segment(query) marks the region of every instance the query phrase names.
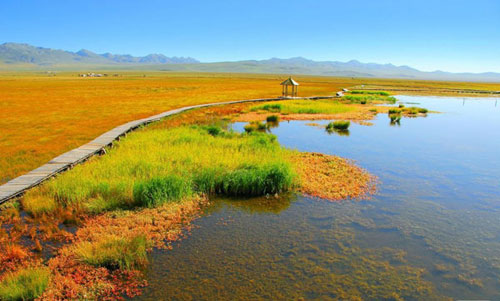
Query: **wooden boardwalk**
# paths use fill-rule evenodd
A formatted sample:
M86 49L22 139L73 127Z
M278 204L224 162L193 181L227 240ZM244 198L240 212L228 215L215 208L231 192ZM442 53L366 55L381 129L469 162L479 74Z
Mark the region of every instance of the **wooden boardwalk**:
M247 102L258 102L282 100L284 98L266 98L262 99L254 99L194 105L168 111L146 118L129 122L119 126L105 133L88 143L54 158L46 164L24 175L18 177L0 186L0 204L17 197L21 196L25 191L62 172L80 163L85 161L94 155L103 153L105 148L110 145L121 136L141 126L191 109L221 105L242 103ZM331 98L333 97L309 97L308 99L318 99Z

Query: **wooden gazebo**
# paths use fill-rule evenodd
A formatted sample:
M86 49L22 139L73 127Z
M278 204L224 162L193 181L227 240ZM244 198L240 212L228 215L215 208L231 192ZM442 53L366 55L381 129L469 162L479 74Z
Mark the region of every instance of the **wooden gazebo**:
M283 97L287 97L291 96L292 97L296 97L297 95L299 83L298 83L290 77L279 85L283 85L282 94ZM288 86L292 86L292 90L290 95L289 93L288 88Z

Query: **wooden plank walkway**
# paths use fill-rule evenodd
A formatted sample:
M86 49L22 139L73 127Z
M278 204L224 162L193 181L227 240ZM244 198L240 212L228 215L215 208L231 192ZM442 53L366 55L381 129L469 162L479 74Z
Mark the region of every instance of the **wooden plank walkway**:
M97 154L103 153L105 148L121 136L143 125L189 110L199 108L222 105L233 104L248 102L260 102L282 100L285 98L269 98L242 100L195 105L180 108L168 111L146 118L129 122L119 126L101 135L90 142L77 148L60 155L54 158L44 165L24 175L18 177L0 186L0 204L12 199L20 196L27 190L38 185L44 181L84 161ZM318 99L331 98L333 97L308 97L307 99Z

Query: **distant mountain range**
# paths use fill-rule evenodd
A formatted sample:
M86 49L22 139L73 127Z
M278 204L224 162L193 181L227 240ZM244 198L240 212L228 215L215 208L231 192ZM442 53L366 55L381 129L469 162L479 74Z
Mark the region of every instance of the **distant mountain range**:
M131 64L140 65L159 64L200 63L193 58L175 57L168 57L162 54L152 54L142 57L136 57L129 55L115 55L110 53L98 54L88 50L84 49L77 52L73 52L32 46L28 44L10 43L5 43L0 45L0 62L11 65L22 64L31 64L37 66L72 65L124 65Z
M299 57L286 59L274 58L266 60L251 60L231 62L203 63L193 58L187 57L168 57L162 54L152 54L142 57L136 57L129 55L117 55L109 53L99 54L83 49L77 52L73 52L32 46L27 44L9 43L0 44L0 70L29 69L66 70L88 70L88 68L131 69L174 71L224 72L253 73L297 74L331 76L384 78L407 79L445 80L468 81L500 82L500 73L489 72L481 73L454 73L441 71L425 72L406 66L396 66L392 64L363 63L355 60L346 62L330 61L315 61Z

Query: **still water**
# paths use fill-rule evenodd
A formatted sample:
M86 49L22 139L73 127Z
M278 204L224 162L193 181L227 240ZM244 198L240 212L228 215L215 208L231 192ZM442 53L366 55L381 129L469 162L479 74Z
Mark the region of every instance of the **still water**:
M197 227L187 239L175 244L172 251L156 251L150 256L151 264L147 271L148 286L140 299L210 299L357 299L409 299L428 300L449 297L456 299L487 299L500 300L500 105L493 99L398 96L399 101L441 112L422 118L403 118L399 125L391 125L387 116L380 114L371 126L352 124L348 135L328 134L324 129L309 125L303 121L282 122L272 130L282 145L293 149L331 154L352 159L380 179L379 192L369 201L344 201L335 203L293 195L283 196L279 199L233 200L219 200L195 223ZM234 129L241 130L244 124L233 124Z

